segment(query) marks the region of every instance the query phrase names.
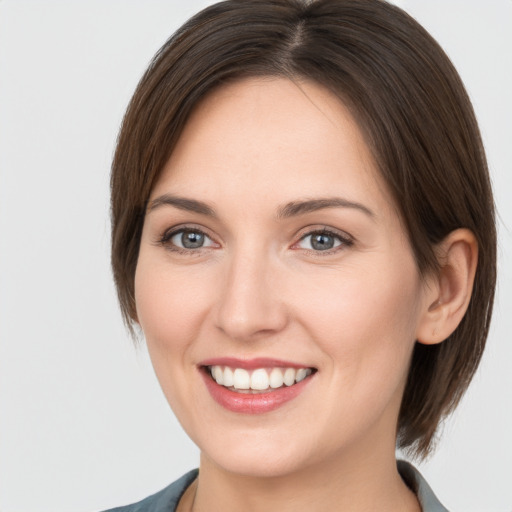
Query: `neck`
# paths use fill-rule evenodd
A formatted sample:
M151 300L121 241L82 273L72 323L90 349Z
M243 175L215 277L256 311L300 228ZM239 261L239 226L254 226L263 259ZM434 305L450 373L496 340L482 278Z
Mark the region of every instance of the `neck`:
M261 477L235 474L221 468L205 456L201 455L200 477L189 494L190 510L194 512L207 512L213 509L225 512L244 510L248 512L267 512L272 509L281 512L294 512L298 509L320 512L332 512L342 510L349 512L359 512L367 510L417 512L421 510L415 496L404 483L397 471L394 452L385 458L373 456L359 458L357 463L340 463L340 456L328 461L323 460L321 465L314 465L283 476Z

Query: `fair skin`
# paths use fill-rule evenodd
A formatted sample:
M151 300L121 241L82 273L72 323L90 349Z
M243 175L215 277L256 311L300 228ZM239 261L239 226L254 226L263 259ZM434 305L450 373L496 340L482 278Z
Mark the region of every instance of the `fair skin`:
M194 112L152 192L144 224L135 281L137 320L143 329L154 368L165 396L186 431L201 450L200 477L181 500L180 510L266 511L272 510L359 511L420 511L418 502L396 471L395 446L397 419L414 342L437 343L449 335L463 315L469 299L476 260L476 245L469 231L457 230L438 249L447 271L426 279L419 275L405 230L356 123L337 98L320 86L310 82L294 83L285 79L248 79L221 87L205 99ZM229 409L213 398L210 388L217 385L229 398L248 392L214 384L207 362L218 358L249 362L261 357L283 362L278 365L309 369L299 393L275 408L254 413ZM270 362L263 369L270 375Z

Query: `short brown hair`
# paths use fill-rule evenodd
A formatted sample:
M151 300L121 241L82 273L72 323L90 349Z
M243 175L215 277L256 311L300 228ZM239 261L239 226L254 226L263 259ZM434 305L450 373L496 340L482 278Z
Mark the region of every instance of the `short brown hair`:
M112 266L122 311L128 326L135 320L134 278L146 205L149 195L192 110L204 96L227 81L250 76L272 76L312 80L330 89L351 110L364 135L397 206L409 236L419 271L423 274L438 270L434 247L454 229L465 227L473 232L478 242L479 258L472 297L465 317L452 335L441 344L429 346L416 343L398 421L397 444L422 457L429 452L439 421L457 405L480 361L490 323L496 277L496 234L492 193L484 151L473 109L459 75L439 45L417 22L400 9L381 0L229 0L208 7L188 21L160 48L136 89L123 121L112 168Z

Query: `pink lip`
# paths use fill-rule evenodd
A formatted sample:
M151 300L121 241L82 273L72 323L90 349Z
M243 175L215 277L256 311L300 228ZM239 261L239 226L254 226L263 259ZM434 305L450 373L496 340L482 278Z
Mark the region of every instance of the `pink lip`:
M260 393L242 393L234 391L216 383L211 376L205 366L221 365L239 368L254 369L268 367L289 367L304 368L304 366L292 365L283 361L279 361L267 359L258 359L247 361L243 364L237 360L224 358L206 361L200 370L201 375L210 394L217 403L226 409L233 412L244 414L261 414L275 410L296 397L304 390L311 380L311 376L289 387L285 386L268 392ZM236 360L236 364L232 363Z
M260 368L276 367L287 368L289 367L297 369L309 367L306 365L300 364L282 360L270 358L265 358L241 359L229 357L224 357L222 358L214 358L208 359L199 363L199 366L228 366L232 368L242 368L248 370L252 370Z

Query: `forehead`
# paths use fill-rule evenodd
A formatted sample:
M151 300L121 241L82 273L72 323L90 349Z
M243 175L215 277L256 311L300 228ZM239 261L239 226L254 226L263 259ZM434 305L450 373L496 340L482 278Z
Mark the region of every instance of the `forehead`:
M204 199L237 197L245 189L250 188L251 196L284 201L306 196L350 195L351 199L360 201L369 197L384 204L391 202L370 151L357 124L347 108L336 96L319 84L309 81L297 82L282 78L249 78L220 87L208 95L196 108L189 119L182 134L153 191L152 197L165 192L191 193Z

